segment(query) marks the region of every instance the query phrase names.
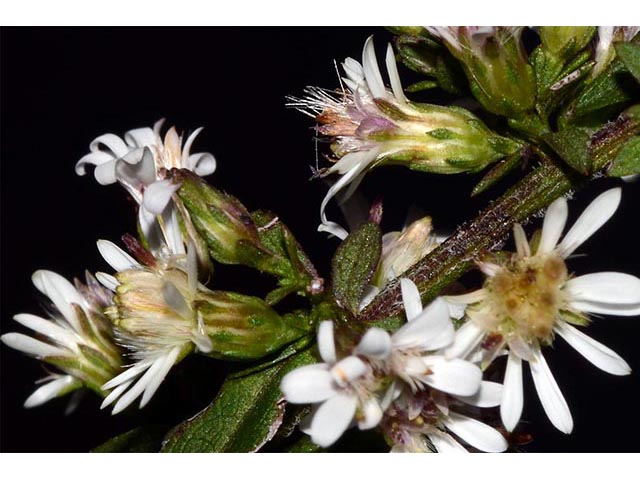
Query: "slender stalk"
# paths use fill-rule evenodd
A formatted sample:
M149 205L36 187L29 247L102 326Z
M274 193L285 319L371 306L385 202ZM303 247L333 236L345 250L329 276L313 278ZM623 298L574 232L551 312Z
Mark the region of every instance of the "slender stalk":
M424 302L429 302L439 294L441 290L470 269L475 261L482 253L497 247L509 233L514 223L523 221L570 190L579 186L580 179L563 171L556 165L546 162L537 168L484 210L473 220L460 225L448 239L407 272L404 276L414 281L418 287ZM360 315L359 319L364 323L398 315L402 309L402 301L399 281L394 281L374 299Z

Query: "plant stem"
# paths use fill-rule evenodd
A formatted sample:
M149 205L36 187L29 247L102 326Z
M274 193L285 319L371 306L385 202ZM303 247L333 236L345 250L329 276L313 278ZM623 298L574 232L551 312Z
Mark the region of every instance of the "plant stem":
M472 221L461 224L448 239L402 276L414 281L418 287L424 302L428 303L438 295L442 289L458 278L472 267L475 261L482 253L497 247L509 233L514 223L523 221L570 190L579 186L581 179L562 170L552 163L543 163L484 210ZM400 313L403 308L399 280L388 285L359 316L361 322L370 322L394 316Z

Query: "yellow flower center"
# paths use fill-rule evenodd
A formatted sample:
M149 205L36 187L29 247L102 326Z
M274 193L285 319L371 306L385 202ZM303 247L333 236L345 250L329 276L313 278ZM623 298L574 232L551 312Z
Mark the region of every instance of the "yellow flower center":
M497 330L504 336L516 334L526 341L538 340L544 342L551 342L553 334L553 328L561 309L566 302L562 288L568 277L567 269L563 259L555 253L522 257L515 255L493 276L487 278L484 286L489 304L490 314L496 323Z

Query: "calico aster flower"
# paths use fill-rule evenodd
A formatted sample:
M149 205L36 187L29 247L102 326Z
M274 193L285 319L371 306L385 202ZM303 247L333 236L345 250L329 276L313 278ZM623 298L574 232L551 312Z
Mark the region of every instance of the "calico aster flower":
M501 262L479 264L486 277L483 288L465 295L448 297L449 302L467 305L466 314L468 321L457 331L454 345L447 350L447 356L465 357L484 345L484 365L489 364L498 353L508 346L508 357L501 408L502 421L508 430L513 430L519 421L523 405L522 376L522 361L528 361L539 398L551 422L561 431L568 434L572 431L573 421L569 408L541 352L542 347L552 345L557 334L589 361L602 370L615 375L628 375L631 371L629 365L612 350L589 337L574 326L588 326L589 314L629 316L640 315L640 279L631 275L615 272L594 273L575 277L569 275L565 260L612 216L620 203L621 191L617 188L603 193L591 203L559 242L566 223L568 211L566 199L560 198L547 209L539 241L533 246L527 241L522 226L516 225L514 231L517 252Z
M344 239L348 234L340 225L327 219L325 211L329 201L339 193L346 189L342 196L343 202L353 193L369 170L383 164L401 164L420 171L449 174L476 170L518 149L517 143L494 134L476 117L464 109L413 103L404 96L392 47L388 46L385 61L391 88L386 87L379 68L372 37L368 37L363 49L362 64L349 57L342 64L346 77L342 79L346 87L336 93L316 87L307 87L303 98L289 97L290 105L318 121L317 133L332 139L332 150L337 163L320 174L327 175L335 173L341 176L329 190L321 205L321 224L318 229Z
M194 247L191 243L187 254L171 252L159 257L153 257L147 252L146 264L142 264L111 242L99 240L98 247L105 261L117 272L114 276L102 273L97 274L100 281L114 291L114 305L105 310L116 329L117 341L130 351L130 357L135 361L124 372L104 384L103 389L111 391L102 404L102 409L116 401L112 414L118 414L141 396L140 408L144 407L150 400L172 367L196 348L206 353L212 350L212 344L204 329L202 321L192 306L199 287L197 275L197 261Z
M113 333L107 318L102 314L102 309L110 303L111 297L96 281L93 277L87 274L87 286L76 282L76 287L59 274L44 270L38 270L32 275L32 280L37 289L49 299L51 303L49 319L25 313L14 316L14 320L33 331L35 335L31 336L16 332L4 334L1 338L6 345L23 352L55 367L63 373L53 373L36 383L44 383L24 402L27 408L38 406L52 399L85 387L90 389L103 396L102 385L121 371L121 352L114 342Z
M295 404L314 404L318 405L314 410L305 432L309 434L313 442L322 447L327 447L334 443L350 426L355 418L360 429L364 430L376 427L382 418L382 409L375 393L380 387L372 374L372 370L369 364L354 354L338 360L335 347L333 322L329 320L321 323L318 330L317 343L320 355L324 362L301 367L285 375L281 382L281 389L286 400Z
M175 208L170 199L180 185L165 178L166 172L172 169L187 169L202 177L211 174L216 170L216 160L211 153L191 153L191 146L203 127L195 130L184 143L174 127L170 128L162 140L160 133L164 119L160 119L152 128L139 128L126 132L123 139L112 133L102 135L93 140L90 145L90 153L81 158L76 165L76 174L85 176L87 164L95 165L94 174L97 181L103 185L119 182L140 206L139 211L139 220L142 231L153 249L157 248L161 241L163 225L159 223L171 223L170 217L175 215Z

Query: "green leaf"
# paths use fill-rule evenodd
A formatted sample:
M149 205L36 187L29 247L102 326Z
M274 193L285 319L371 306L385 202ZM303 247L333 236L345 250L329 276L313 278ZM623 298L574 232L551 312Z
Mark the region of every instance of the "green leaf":
M624 144L613 161L607 175L613 177L621 177L631 175L640 174L640 137L637 136L631 139Z
M471 196L475 196L485 191L498 182L521 164L521 152L517 152L502 160L498 163L488 172L484 176L472 191Z
M592 159L589 150L589 146L590 136L586 129L570 126L558 132L544 135L543 138L550 147L570 166L577 171L584 175L590 175L592 172Z
M228 378L223 385L217 397L210 406L193 418L175 427L169 434L162 451L167 452L252 452L258 450L275 435L282 421L285 409L285 403L282 399L280 389L280 381L285 374L296 368L317 361L308 348L275 364L269 364L264 368L257 371L252 369L250 374L239 373Z
M114 437L91 451L94 453L154 453L160 451L163 438L167 431L167 427L159 426L146 426L142 427L138 427L132 430Z
M614 44L617 55L624 64L628 70L635 78L640 83L640 44L630 43L624 42L626 43L616 43Z
M581 93L574 104L572 113L576 117L581 117L604 109L608 109L612 107L618 107L633 99L637 92L638 87L622 62L617 58L603 73L595 78Z
M371 221L362 225L348 236L337 250L332 262L332 289L335 300L342 307L348 309L351 313L356 314L365 289L376 269L381 255L382 245L382 236L379 226Z

